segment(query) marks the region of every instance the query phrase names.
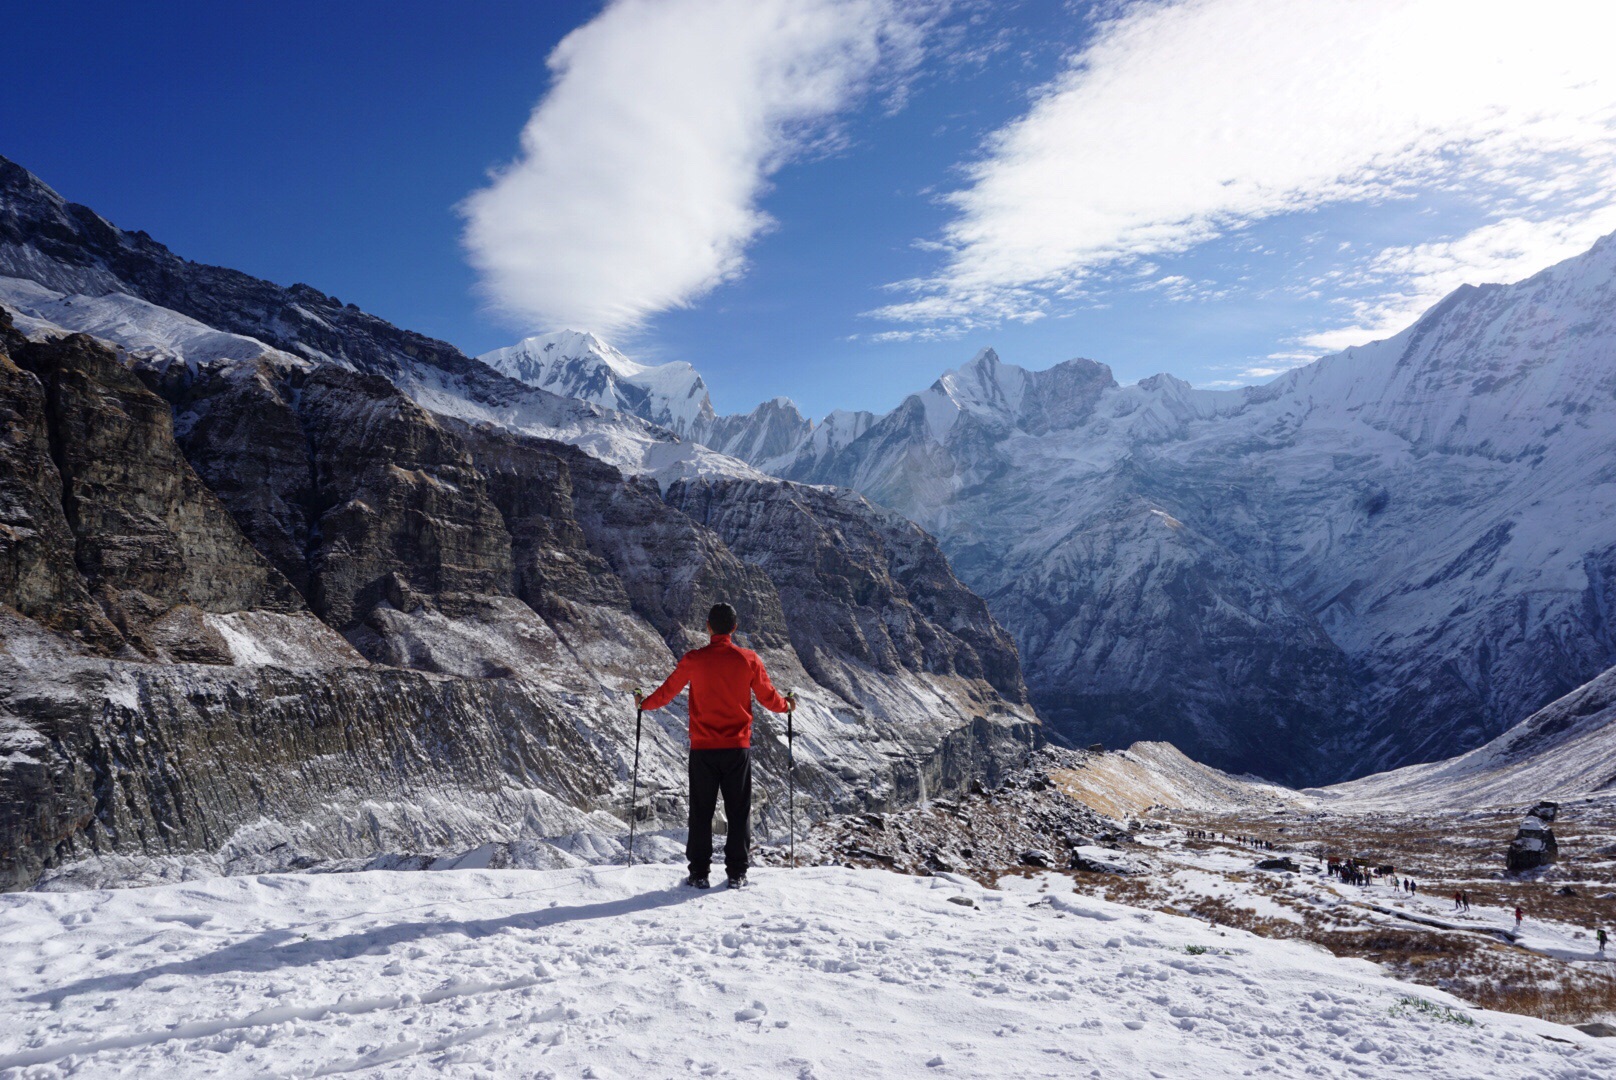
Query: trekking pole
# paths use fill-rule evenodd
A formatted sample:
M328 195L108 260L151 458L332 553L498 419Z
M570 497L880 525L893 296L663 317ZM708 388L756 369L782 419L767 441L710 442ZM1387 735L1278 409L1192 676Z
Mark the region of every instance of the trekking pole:
M787 712L788 774L788 816L790 835L790 866L796 868L795 847L795 831L794 818L795 804L794 781L794 749L793 745L794 733L794 713L796 702L796 690L790 690L786 697L793 707Z
M637 819L637 792L641 734L644 709L640 707L643 697L638 688L633 691L636 699L636 717L635 746L633 762L630 813L630 833L628 849L628 865L632 867L634 856L634 842Z

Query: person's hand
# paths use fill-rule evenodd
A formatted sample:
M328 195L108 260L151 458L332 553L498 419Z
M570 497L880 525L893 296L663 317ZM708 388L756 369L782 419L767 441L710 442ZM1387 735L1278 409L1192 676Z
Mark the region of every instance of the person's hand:
M637 709L641 708L646 695L640 688L636 687L631 691L635 700Z
M797 702L795 691L791 691L784 695L787 705L787 713L792 713L796 710Z

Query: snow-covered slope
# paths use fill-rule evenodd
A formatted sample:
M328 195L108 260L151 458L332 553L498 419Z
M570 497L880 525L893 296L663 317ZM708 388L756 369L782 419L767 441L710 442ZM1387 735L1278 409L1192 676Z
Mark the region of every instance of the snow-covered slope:
M1616 791L1616 668L1612 668L1479 748L1444 761L1411 766L1311 792L1322 798L1339 801L1343 808L1447 808L1504 805L1526 806L1541 799L1565 799Z
M342 1073L499 1077L727 1075L757 1077L1067 1076L1217 1078L1247 1074L1568 1080L1613 1074L1616 1052L1570 1026L1470 1008L1444 992L1388 978L1367 962L1338 959L1304 942L1274 940L1074 894L1062 875L1007 882L1002 892L950 875L926 878L844 869L758 870L751 890L702 893L678 887L674 868L275 876L203 882L116 893L0 896L0 942L9 957L0 981L0 1072L70 1071L76 1076L309 1076Z
M0 277L0 302L13 312L18 330L33 337L68 331L86 333L118 345L142 361L159 365L177 361L194 365L218 361L252 360L264 357L307 368L310 362L275 349L254 338L220 331L178 313L120 292L94 296L64 294L22 278Z

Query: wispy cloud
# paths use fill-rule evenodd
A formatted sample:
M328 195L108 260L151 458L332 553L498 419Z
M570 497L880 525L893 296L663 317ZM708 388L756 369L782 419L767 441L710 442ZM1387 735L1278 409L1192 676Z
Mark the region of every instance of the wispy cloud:
M771 175L792 159L835 142L834 119L873 90L896 91L919 60L926 25L938 6L918 0L614 0L593 20L566 37L547 58L553 81L521 133L521 155L463 203L465 246L493 308L525 329L577 326L607 333L633 329L658 312L682 306L743 271L746 246L772 222L758 204Z
M1264 219L1332 205L1437 196L1466 198L1497 220L1458 240L1433 240L1368 256L1383 291L1338 332L1349 336L1416 311L1448 282L1535 269L1602 231L1616 199L1616 73L1608 44L1616 38L1616 6L1601 0L1523 5L1495 0L1322 0L1282 5L1266 0L1187 0L1127 4L1033 101L1027 113L989 138L980 158L966 166L967 184L946 198L955 214L938 240L947 251L936 273L892 286L905 297L869 314L902 324L977 326L1050 312L1120 264L1181 252Z
M1513 217L1483 225L1459 237L1382 250L1354 272L1338 277L1338 287L1358 295L1342 302L1351 310L1343 325L1303 335L1297 343L1326 353L1396 334L1443 296L1464 284L1516 282L1586 249L1599 237L1616 230L1616 204L1606 204L1587 211L1539 221Z

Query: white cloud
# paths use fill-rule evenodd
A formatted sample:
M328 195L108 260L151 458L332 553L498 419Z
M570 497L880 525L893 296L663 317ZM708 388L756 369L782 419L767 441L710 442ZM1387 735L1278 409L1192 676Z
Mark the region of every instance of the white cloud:
M520 157L464 202L464 242L493 308L525 328L575 326L605 332L634 329L655 313L686 304L742 271L747 244L771 223L758 204L770 175L794 157L825 145L837 114L918 62L928 8L913 0L615 0L592 21L568 35L547 58L553 81L523 130Z
M1035 99L1025 115L996 133L966 171L967 185L947 198L955 213L940 239L950 253L936 275L895 284L910 297L870 313L899 323L976 325L1050 309L1065 291L1121 262L1181 251L1264 218L1341 203L1407 198L1438 192L1473 199L1491 214L1514 217L1560 235L1582 234L1611 206L1616 175L1616 5L1603 0L1522 3L1499 0L1316 0L1288 5L1264 0L1188 0L1128 5ZM1475 244L1481 263L1465 263L1464 245L1410 255L1404 283L1389 282L1388 294L1425 295L1439 277L1484 271L1497 251L1482 236ZM1523 260L1559 249L1552 244L1522 246Z

